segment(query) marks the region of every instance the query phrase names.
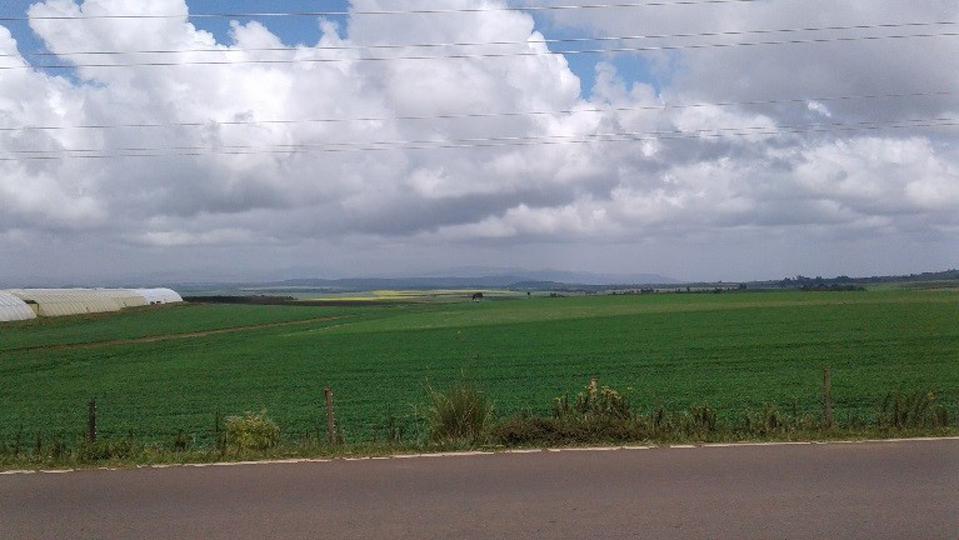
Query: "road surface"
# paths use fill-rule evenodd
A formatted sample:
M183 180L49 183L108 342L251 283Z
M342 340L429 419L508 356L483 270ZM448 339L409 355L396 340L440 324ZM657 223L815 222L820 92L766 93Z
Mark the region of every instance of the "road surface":
M891 443L557 452L312 463L105 471L0 476L0 538L685 538L959 538L959 440Z

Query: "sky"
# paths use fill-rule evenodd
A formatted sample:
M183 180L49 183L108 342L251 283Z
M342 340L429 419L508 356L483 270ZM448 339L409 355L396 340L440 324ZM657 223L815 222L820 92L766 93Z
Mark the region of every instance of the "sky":
M802 275L878 275L940 270L959 266L959 68L959 21L959 3L942 0L768 0L599 9L503 10L496 8L579 4L591 2L474 0L233 1L209 0L7 0L0 8L0 17L31 19L0 22L0 285L99 284L434 274L465 266L627 273L656 273L684 280L746 280ZM345 16L202 18L188 14L321 11L349 11ZM475 10L463 13L370 15L358 12L426 9ZM102 15L167 15L163 18L102 18Z

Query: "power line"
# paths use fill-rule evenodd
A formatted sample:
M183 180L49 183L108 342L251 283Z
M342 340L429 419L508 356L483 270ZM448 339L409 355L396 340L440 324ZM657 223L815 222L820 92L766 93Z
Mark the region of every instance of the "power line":
M259 146L243 145L229 145L216 148L202 146L176 146L167 148L145 147L132 147L118 148L115 153L103 153L105 149L20 150L12 152L29 155L13 157L0 157L0 161L80 159L103 159L129 157L197 156L214 155L251 155L272 154L287 155L303 153L335 153L364 151L458 149L559 144L582 144L594 142L630 142L683 139L761 136L773 136L786 134L872 131L888 129L951 127L959 126L959 118L942 117L931 119L915 119L900 121L868 121L853 123L836 122L823 124L737 127L708 129L690 132L678 130L638 132L619 132L578 135L520 136L454 139L443 141L382 141L362 142Z
M687 38L722 37L812 32L892 29L954 26L959 25L958 21L922 21L918 22L839 25L812 27L710 31L690 33L658 34L639 34L635 35L507 40L480 42L415 43L401 44L338 45L294 46L239 48L231 47L178 49L147 49L126 51L110 50L87 50L48 52L2 53L0 57L18 57L109 56L135 54L235 53L260 52L293 52L323 50L328 51L354 51L428 48L472 47L542 44L557 44L630 41Z
M258 65L315 64L366 61L381 62L403 60L476 59L548 56L557 55L583 55L640 52L661 52L668 51L763 46L772 46L889 40L898 40L922 38L957 37L959 32L943 32L939 33L899 34L892 35L815 38L724 43L691 44L636 47L625 47L547 51L521 51L497 53L485 53L434 55L414 55L383 57L325 58L215 60L175 61L156 61L106 64L92 63L0 66L0 70L41 69L109 68L144 67L168 67L192 65L201 66Z
M94 14L68 15L0 16L0 22L58 21L73 20L148 20L191 19L235 19L307 17L376 16L453 14L472 14L498 12L537 12L587 10L627 9L679 6L697 6L735 4L754 4L764 0L654 0L646 2L590 4L576 4L533 6L489 6L473 8L439 8L400 10L334 10L275 12L218 12L171 14Z
M426 115L373 116L344 118L272 119L258 120L216 120L155 123L93 124L80 124L68 126L34 125L11 127L0 127L1 132L84 130L135 129L149 129L179 127L240 126L318 124L364 122L419 121L494 118L504 117L551 116L585 113L633 112L646 111L661 111L716 107L753 106L795 104L805 104L811 102L833 102L866 100L956 96L959 91L924 91L922 92L819 96L756 100L685 103L665 103L653 105L572 108L556 110L500 111L488 112L467 112Z

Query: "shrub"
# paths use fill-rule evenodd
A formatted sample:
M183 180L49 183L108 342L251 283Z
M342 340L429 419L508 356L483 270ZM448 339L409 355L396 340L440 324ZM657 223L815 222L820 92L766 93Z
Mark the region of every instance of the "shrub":
M90 462L105 461L117 459L122 460L131 458L141 450L140 446L133 441L130 437L124 439L112 441L102 439L92 442L85 439L81 442L78 448L78 456L81 462Z
M786 430L788 423L787 418L782 414L777 406L773 404L768 403L764 405L763 410L757 413L747 413L746 417L747 423L747 432L758 435L766 435L778 433Z
M579 415L585 418L597 418L621 420L629 419L632 415L629 401L620 392L607 386L600 387L596 379L592 379L583 391L577 394L575 404L571 405L568 396L564 395L554 400L554 417L559 418L567 418L574 415Z
M470 384L460 383L443 392L428 388L429 406L426 413L431 439L438 442L445 441L462 441L477 442L483 435L493 420L493 407L487 396Z
M236 451L244 451L248 450L261 451L274 447L280 442L280 428L266 416L266 411L257 414L249 413L241 417L235 416L226 418L226 443Z
M524 415L520 415L509 419L495 426L492 434L495 441L499 444L510 446L538 444L555 444L562 441L563 433L559 426L560 421L554 418L546 418Z
M510 445L543 445L624 442L647 438L647 431L642 422L636 419L622 419L575 416L560 418L546 418L520 415L509 419L495 426L492 432L493 439L499 444Z
M716 411L706 404L702 404L704 405L691 407L686 417L686 421L685 430L688 434L704 436L713 433L717 431L718 420Z
M949 415L947 410L937 403L937 397L935 393L930 391L919 391L911 393L897 391L888 393L881 403L877 420L880 428L892 428L897 429L931 427L946 427L949 423Z
M654 434L663 435L673 430L673 427L671 418L668 412L661 405L651 412L649 418L649 423Z

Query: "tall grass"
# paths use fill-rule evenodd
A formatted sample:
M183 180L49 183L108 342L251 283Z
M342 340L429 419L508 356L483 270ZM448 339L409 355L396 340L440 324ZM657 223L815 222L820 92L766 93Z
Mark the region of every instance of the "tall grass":
M909 393L901 391L887 393L880 406L878 416L878 423L881 428L905 429L910 428L944 427L950 425L950 418L949 411L943 406L937 403L939 399L934 392L924 391L918 391Z
M38 432L29 437L23 429L6 441L0 439L0 469L20 466L118 464L251 459L262 457L294 457L394 452L405 449L418 451L457 448L563 445L644 442L660 443L758 440L825 440L841 438L871 438L959 434L956 416L939 402L938 394L928 391L890 392L876 404L876 415L865 419L851 416L838 418L829 426L820 415L805 412L795 404L781 408L772 402L738 415L725 415L707 403L676 411L633 403L620 392L593 380L574 397L566 394L554 399L552 415L523 413L501 420L495 419L493 401L480 389L470 383L458 383L442 390L427 388L427 406L410 416L397 416L389 410L382 424L382 439L371 444L328 445L317 426L317 433L304 439L281 434L280 427L263 412L225 418L216 413L212 427L212 444L208 434L178 430L166 442L149 444L130 433L124 437L103 436L94 442L87 440L80 429L69 435Z
M554 400L554 418L569 418L575 416L580 416L585 419L603 419L622 420L630 417L631 413L629 400L618 391L607 386L599 386L598 380L593 378L585 389L577 394L574 402L570 402L568 395L560 396Z
M472 443L479 441L485 435L493 420L493 404L485 394L470 383L459 383L443 391L427 388L429 404L425 414L431 440L435 442Z

